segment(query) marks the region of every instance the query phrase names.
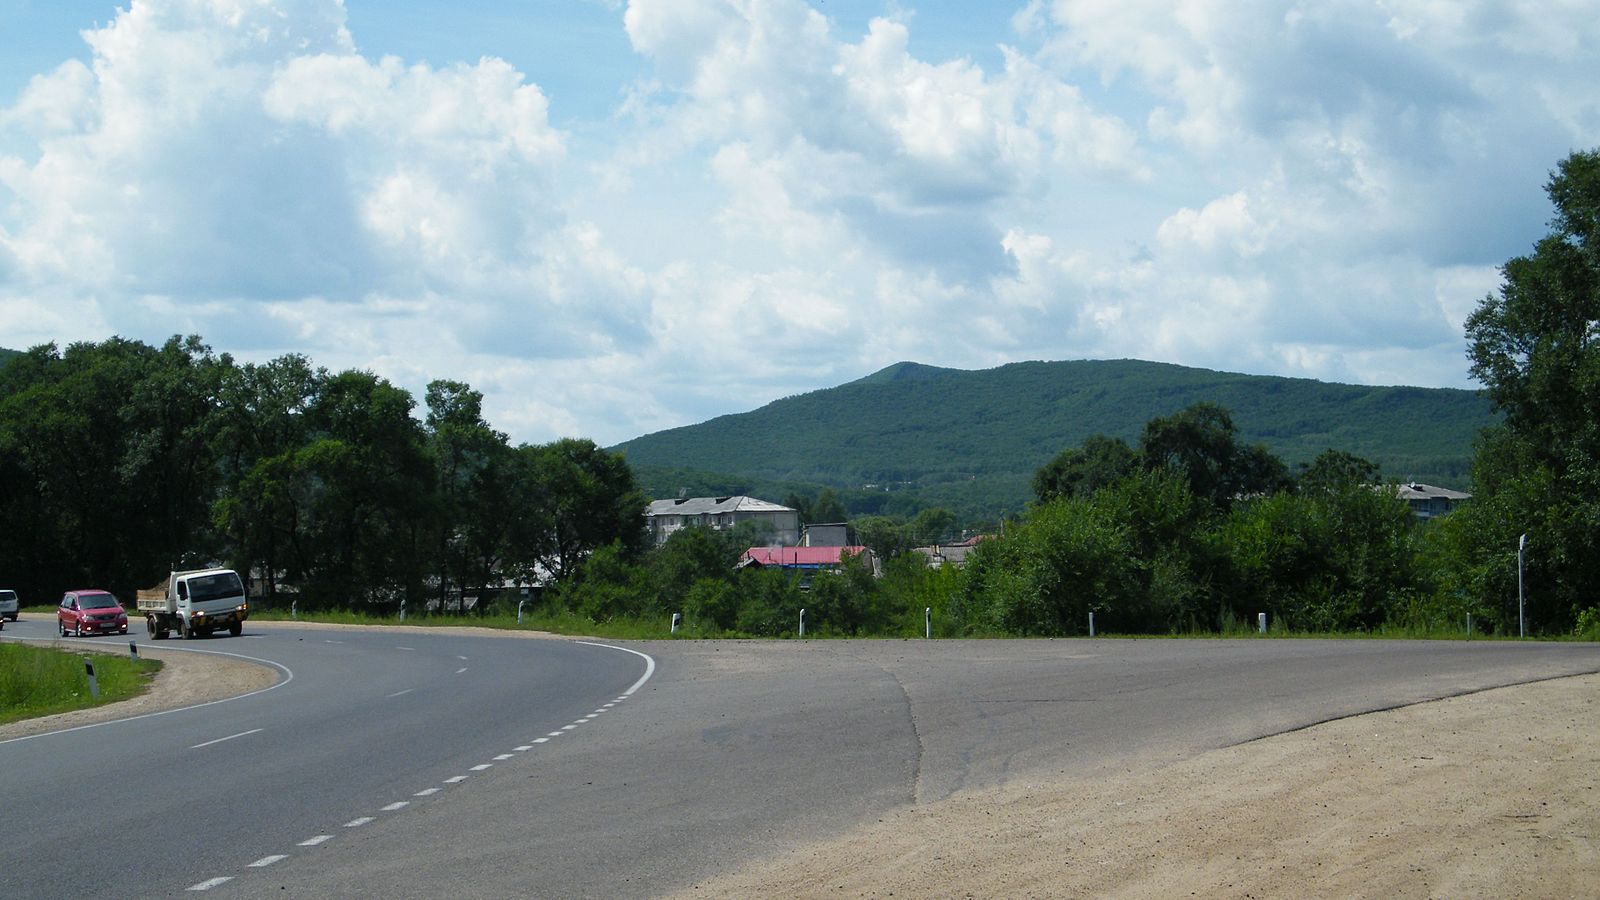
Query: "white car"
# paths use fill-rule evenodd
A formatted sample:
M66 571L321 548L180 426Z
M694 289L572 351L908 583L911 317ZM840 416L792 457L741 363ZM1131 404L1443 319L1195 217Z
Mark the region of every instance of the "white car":
M15 591L0 588L0 618L8 619L13 622L17 621L19 612L19 600Z

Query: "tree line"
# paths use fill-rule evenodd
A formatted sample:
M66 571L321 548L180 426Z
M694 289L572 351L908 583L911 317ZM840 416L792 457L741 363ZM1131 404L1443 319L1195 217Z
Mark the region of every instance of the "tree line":
M0 574L30 602L48 602L64 590L93 584L126 596L159 580L170 569L222 562L257 578L257 594L270 602L287 591L305 608L328 606L393 610L403 599L416 611L469 590L560 581L599 546L614 545L629 555L643 551L642 497L621 457L580 438L514 446L483 420L481 394L461 382L438 380L428 385L420 421L412 394L367 371L327 372L295 354L262 364L238 363L192 336L172 338L159 347L124 339L35 347L0 366L0 506L7 524L0 532Z

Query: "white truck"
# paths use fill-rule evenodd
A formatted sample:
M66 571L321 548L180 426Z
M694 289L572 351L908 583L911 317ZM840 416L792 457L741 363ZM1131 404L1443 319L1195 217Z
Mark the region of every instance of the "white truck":
M155 640L165 639L172 630L186 638L209 637L214 630L226 627L231 635L239 636L249 611L244 585L236 572L229 569L173 571L162 584L137 592L137 609L146 616L148 634Z

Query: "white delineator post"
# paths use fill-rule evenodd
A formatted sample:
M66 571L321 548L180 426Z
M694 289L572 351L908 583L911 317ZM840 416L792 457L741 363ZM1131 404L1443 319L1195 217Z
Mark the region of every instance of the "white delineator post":
M517 623L519 626L523 624L525 601L519 600L517 611Z
M1258 625L1259 633L1263 634L1267 633L1267 613L1258 613Z
M1088 622L1089 636L1094 637L1096 633L1095 631L1094 612L1088 612Z
M1524 566L1524 556L1527 534L1523 533L1519 538L1518 549L1518 586L1519 608L1519 637L1525 637L1524 598L1523 572Z
M681 613L673 613L672 617L670 630L673 635L677 633L681 619Z
M803 639L805 632L805 625L804 621L805 613L805 609L801 607L799 614L799 637Z
M931 639L931 607L927 607L925 610L925 639Z
M139 660L139 655L137 650L136 641L130 640L129 645L131 659Z
M406 602L403 597L400 602L399 615L399 621L404 622L406 618Z
M99 699L99 690L96 676L92 661L89 657L84 657L84 662L88 680L89 688L92 698Z

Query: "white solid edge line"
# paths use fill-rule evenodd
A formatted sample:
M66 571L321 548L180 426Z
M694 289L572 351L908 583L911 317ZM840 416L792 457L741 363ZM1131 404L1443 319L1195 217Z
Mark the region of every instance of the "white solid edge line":
M191 746L189 749L198 749L206 747L264 731L264 728L258 728L216 739Z
M298 846L308 847L315 846L332 839L333 835L329 834L321 834L299 843Z
M247 867L258 868L269 866L288 857L286 855L278 854L276 855L269 855L247 865Z
M394 698L413 692L416 688L409 688L386 695L386 698Z
M226 656L263 664L278 669L285 677L272 685L255 691L188 706L88 724L52 731L0 740L1 745L74 732L87 729L128 722L202 708L243 699L275 690L291 682L295 676L288 667L275 661L223 651L173 646L166 646L159 649L176 651ZM47 643L55 638L14 637L7 635L0 639Z
M207 891L231 880L233 876L219 876L193 885L186 889L188 891Z
M641 687L653 676L656 666L655 660L647 654L629 648L607 644L585 641L575 641L574 643L621 651L641 657L646 661L646 671L635 683L624 691L619 699L625 698L631 695Z

